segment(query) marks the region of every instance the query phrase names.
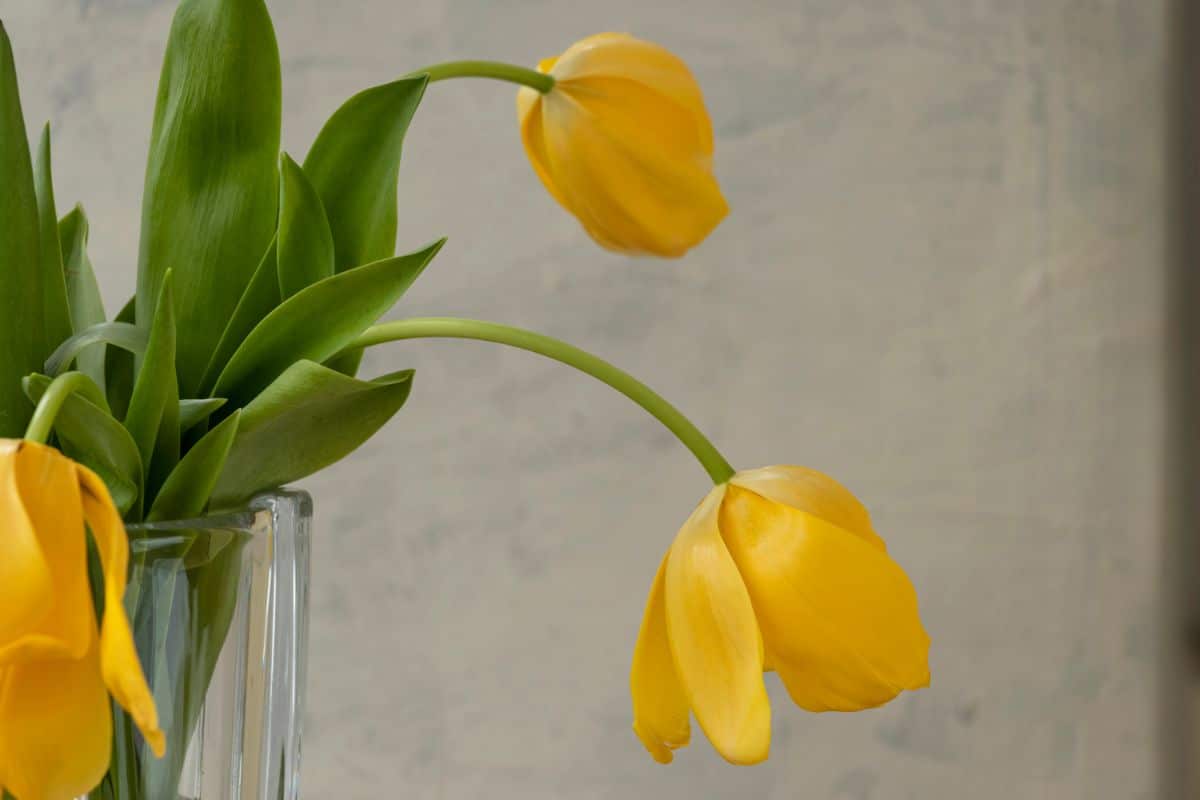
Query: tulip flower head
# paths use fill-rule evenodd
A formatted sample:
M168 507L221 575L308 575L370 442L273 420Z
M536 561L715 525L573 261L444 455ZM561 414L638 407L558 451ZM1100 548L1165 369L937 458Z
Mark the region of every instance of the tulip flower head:
M603 33L581 40L558 57L541 61L538 69L554 78L554 87L545 93L526 87L518 91L518 111L523 141L532 166L552 196L579 220L589 235L603 247L621 253L679 257L705 239L729 211L712 171L713 129L698 85L685 63L664 48L625 34Z
M848 490L820 472L790 465L740 472L711 491L683 526L659 568L650 593L634 655L631 676L635 732L656 761L670 763L673 750L689 743L689 712L724 759L736 764L754 764L767 758L770 740L770 711L762 673L775 670L795 704L808 711L856 711L885 704L901 692L929 685L928 653L930 640L920 621L914 588L872 527L868 512Z
M112 697L129 712L156 756L164 754L165 735L159 730L156 709L135 650L123 602L129 552L124 525L100 477L49 447L30 441L0 440L0 586L4 586L4 602L0 604L0 793L5 789L20 800L66 800L85 794L100 782L109 767L112 737ZM88 575L85 521L92 531L104 577L104 615L98 625Z

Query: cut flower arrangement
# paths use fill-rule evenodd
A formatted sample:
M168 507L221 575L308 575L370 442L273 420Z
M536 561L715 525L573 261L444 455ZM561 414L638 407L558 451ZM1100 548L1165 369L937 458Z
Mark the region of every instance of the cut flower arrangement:
M88 222L80 205L59 218L53 189L50 126L30 153L10 41L0 25L0 627L0 790L17 800L64 800L84 795L115 800L162 800L185 796L179 785L235 608L230 539L202 539L179 521L212 519L348 456L402 408L413 383L411 370L365 380L356 376L364 349L411 338L464 338L521 348L583 371L638 403L689 448L714 484L671 543L653 582L631 661L632 728L654 759L665 763L689 740L692 717L725 760L754 764L768 757L771 713L762 675L776 671L794 704L811 711L866 709L928 684L928 638L919 618L915 591L853 493L819 471L790 465L736 471L694 424L647 386L597 357L548 336L492 322L441 317L378 322L437 256L442 241L396 256L398 172L404 135L430 83L457 78L488 78L516 83L519 129L531 164L548 191L601 247L628 254L678 258L707 237L728 211L712 169L713 132L700 89L685 64L666 49L622 33L593 35L533 69L481 60L431 65L352 97L333 113L302 162L280 153L280 60L264 0L181 0L166 47L146 174L136 295L110 320L87 253ZM171 569L153 567L148 542L155 525L168 526ZM176 602L183 584L203 588L184 626Z

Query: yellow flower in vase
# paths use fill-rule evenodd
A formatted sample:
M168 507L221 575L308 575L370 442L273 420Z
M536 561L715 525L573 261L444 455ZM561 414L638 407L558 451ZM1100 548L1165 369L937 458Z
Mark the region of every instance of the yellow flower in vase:
M704 240L728 213L728 207L712 171L713 131L700 89L685 63L664 48L626 34L602 33L581 40L556 58L541 61L539 70L553 78L553 87L543 93L529 86L518 90L518 110L524 144L533 167L551 195L580 221L589 235L605 248L623 253L678 257Z
M0 606L0 785L20 800L66 800L85 794L99 783L109 766L113 732L111 696L129 712L156 756L165 752L165 735L159 730L156 709L137 657L123 604L129 553L125 528L103 482L97 475L51 448L31 441L0 440L0 582L5 600ZM103 621L98 624L89 579L85 522L92 532L104 576Z
M663 561L650 593L630 672L635 731L653 757L664 764L672 760L672 750L689 743L689 711L722 757L735 764L754 764L767 758L770 740L770 710L762 674L777 671L793 702L809 711L855 711L882 705L902 692L929 685L929 638L920 621L914 588L873 528L867 511L847 489L821 473L801 467L779 466L736 473L728 482L714 488L685 523Z

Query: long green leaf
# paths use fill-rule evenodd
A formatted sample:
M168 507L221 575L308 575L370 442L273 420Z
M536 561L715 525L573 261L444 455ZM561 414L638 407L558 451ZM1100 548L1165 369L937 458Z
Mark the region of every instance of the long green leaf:
M23 376L39 371L48 352L44 334L38 209L25 124L21 107L11 43L4 28L0 23L0 344L0 437L15 438L22 435L33 410L20 388Z
M250 283L246 288L224 332L201 381L199 395L208 394L230 358L250 333L281 301L277 267L277 245L274 239L259 264Z
M239 425L241 411L235 413L203 437L183 458L164 483L147 518L150 522L172 519L188 519L203 512L224 466Z
M181 432L186 432L207 419L228 402L222 398L207 398L205 399L185 399L180 401L180 408L179 425Z
M35 193L38 203L43 313L47 347L54 348L71 336L72 330L62 252L58 231L58 218L54 199L50 127L48 123L43 129L34 166Z
M58 222L58 232L64 265L67 295L73 334L77 334L107 320L99 286L87 252L89 224L82 206L77 205ZM105 348L98 347L79 354L77 361L80 370L91 377L101 388L105 389Z
M214 395L228 398L235 407L244 407L264 388L296 361L306 359L321 362L336 354L387 311L400 298L446 241L441 240L417 252L377 262L340 273L305 289L280 305L255 328L238 349L216 383Z
M152 318L149 342L135 381L125 421L125 425L136 443L148 476L160 429L172 403L178 407L178 390L175 370L176 330L174 312L172 272L168 271L163 282L157 307ZM176 430L176 446L178 446L178 434Z
M167 395L150 465L146 479L144 495L147 505L153 502L160 488L179 463L182 451L180 420L180 400L177 382L171 379L167 387Z
M133 388L135 361L134 354L122 349L105 347L105 381L104 385L109 402L115 415L122 419L126 416ZM114 319L116 323L135 324L135 298L130 298Z
M177 319L181 333L177 357L180 386L185 395L194 396L212 354L275 229L278 186L276 163L279 151L281 110L280 63L275 35L264 0L183 0L175 14L162 70L145 183L137 295L137 319L146 326L168 269L175 270Z
M139 496L142 479L142 462L135 442L121 423L102 408L78 394L72 394L65 401L56 419L55 430L60 445L66 455L95 471L105 482L118 508L123 515L133 508ZM36 404L51 384L49 376L34 374L23 380L23 388L29 400Z
M281 297L288 298L305 288L334 274L335 260L333 235L320 198L303 170L286 153L281 157L280 214L278 238L278 278Z
M148 336L146 332L132 324L121 322L101 322L72 336L62 343L48 358L45 365L45 372L52 376L56 376L66 369L76 359L81 360L92 350L99 349L98 345L111 345L136 355L145 354L148 342Z
M257 493L304 477L340 460L366 441L402 407L411 389L412 371L399 372L369 381L354 379L310 361L299 361L282 374L243 411L239 429L214 494L213 507L229 507Z
M424 93L427 81L425 76L403 79L363 91L344 103L323 127L304 162L304 170L321 198L329 220L334 238L338 271L388 258L394 254L397 233L398 175L404 136Z

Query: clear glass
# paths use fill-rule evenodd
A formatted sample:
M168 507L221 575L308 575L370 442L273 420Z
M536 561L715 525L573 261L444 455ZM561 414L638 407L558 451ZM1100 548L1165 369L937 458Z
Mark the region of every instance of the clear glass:
M311 499L302 492L279 492L255 498L243 512L185 521L130 526L131 576L126 601L139 653L169 742L165 758L155 759L126 715L116 713L113 760L109 775L88 797L92 800L295 800L299 795L299 771L307 648Z

